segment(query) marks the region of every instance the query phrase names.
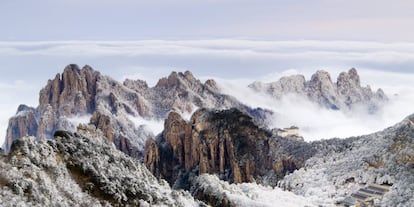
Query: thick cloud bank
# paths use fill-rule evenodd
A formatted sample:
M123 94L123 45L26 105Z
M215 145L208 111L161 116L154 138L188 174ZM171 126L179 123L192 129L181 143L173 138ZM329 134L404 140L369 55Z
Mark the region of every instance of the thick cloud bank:
M0 42L0 60L2 64L0 80L0 92L4 98L0 111L0 142L4 137L8 120L15 112L19 104L23 103L33 106L37 106L39 90L69 63L81 65L88 64L97 70L118 80L122 80L127 77L146 80L150 85L154 85L159 78L166 76L173 70L180 71L191 70L196 77L217 77L228 81L220 81L223 88L228 85L228 93L238 95L241 101L254 105L269 105L274 108L278 103L277 112L284 112L290 117L275 121L275 125L280 126L293 124L302 125L302 133L313 139L325 137L354 135L375 131L396 123L412 112L410 106L413 101L412 97L414 84L412 84L414 63L414 43L392 43L345 41L275 41L224 39L214 39L212 40L152 40L130 41L54 41L32 42ZM392 100L376 117L354 113L348 114L322 110L304 100L296 100L298 97L287 97L279 103L270 102L264 97L258 97L248 92L245 87L254 80L260 80L268 82L277 80L281 75L301 73L309 78L312 73L320 69L328 70L334 78L341 71L347 70L352 67L358 68L363 84L370 84L374 90L380 86Z
M412 105L414 102L414 84L410 84L414 78L414 74L404 74L392 72L380 72L372 70L360 70L361 77L363 85L369 85L374 89L383 88L390 100L381 108L377 112L372 113L357 107L350 110L333 110L322 107L304 97L292 94L283 96L279 101L267 95L256 92L246 86L255 80L230 80L220 79L218 82L222 90L227 94L233 95L244 103L252 107L261 107L269 109L275 112L274 120L270 127L285 128L283 127L297 126L301 129L301 133L307 141L336 137L344 138L354 136L372 133L393 125L414 112ZM293 71L286 71L280 75L296 73ZM270 79L267 76L266 80Z

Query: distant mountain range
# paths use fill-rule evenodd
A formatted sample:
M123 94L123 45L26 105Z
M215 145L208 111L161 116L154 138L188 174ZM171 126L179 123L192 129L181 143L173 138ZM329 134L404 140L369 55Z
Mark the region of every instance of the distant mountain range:
M273 112L268 109L248 107L229 94L223 94L213 79L202 82L194 77L189 71L182 73L173 72L167 77L161 78L154 87L149 87L144 80L126 80L122 83L103 75L86 65L81 69L76 65L67 65L62 74L57 74L53 80L49 80L39 95L39 104L35 109L24 105L19 106L16 115L10 119L4 146L7 151L13 141L27 135L35 136L39 139L50 139L56 130L76 130L76 125L80 122L90 123L105 132L106 136L122 151L136 157L142 157L145 139L156 136L143 126L146 122L156 122L161 123L166 119L169 112L174 111L180 114L190 114L199 108L222 109L237 108L251 116L259 123L266 124L271 118ZM305 81L304 76L300 75L284 77L274 83L264 83L258 82L252 83L249 87L258 92L266 94L276 99L288 94L299 94L320 105L337 110L346 110L358 105L362 105L372 112L386 102L387 98L380 88L374 94L369 87L361 87L359 77L355 68L340 74L336 83L332 82L329 73L322 71L315 72L310 81Z
M337 79L337 82L333 82L329 73L325 71L318 71L312 75L310 80L306 81L304 75L293 75L280 78L278 81L269 83L255 82L248 86L256 91L269 95L275 99L279 99L288 94L298 94L308 98L313 102L325 107L336 110L343 109L350 109L356 105L363 105L369 110L373 112L384 102L388 99L382 89L378 89L375 93L371 90L370 86L362 87L360 83L360 78L355 67L346 72L340 73Z
M39 104L36 108L20 105L16 115L10 119L4 148L8 154L0 157L0 167L1 205L13 205L19 201L28 205L54 205L59 202L64 206L82 205L107 206L122 206L126 205L143 206L153 205L182 206L259 206L286 205L287 200L294 206L328 206L358 204L383 206L398 205L406 206L414 202L411 195L414 191L414 115L409 116L399 124L374 134L343 139L334 139L306 142L295 133L280 133L281 130L269 128L267 124L276 113L268 109L249 107L229 94L224 93L212 78L203 83L188 72L181 73L173 72L167 77L161 78L154 87L149 87L144 80L126 80L121 83L94 70L89 66L67 65L62 74L58 74L40 91ZM307 82L302 75L283 77L272 83L253 82L246 90L252 90L278 100L289 94L299 95L329 110L351 110L355 107L362 107L369 113L374 113L387 103L388 99L380 88L374 93L369 86L362 88L356 68L340 74L335 84L327 72L317 71ZM155 134L144 125L150 123L161 123L160 132ZM371 189L376 187L384 190L377 194Z
M181 73L173 72L166 78L160 79L156 85L150 89L144 80L126 80L121 83L94 70L89 66L85 66L81 69L76 65L68 65L61 74L57 74L53 80L49 80L46 86L40 91L39 100L39 106L35 108L28 107L24 105L19 106L16 115L10 119L4 147L7 151L13 141L27 135L35 136L39 139L48 139L53 137L53 133L57 130L75 130L80 118L94 125L103 131L108 138L122 151L135 157L141 157L146 138L155 136L139 122L152 121L162 123L170 111L175 111L181 114L190 113L201 107L222 109L236 107L254 117L259 121L265 121L272 112L261 109L252 109L242 104L234 98L219 91L214 80L208 80L203 84L189 72Z

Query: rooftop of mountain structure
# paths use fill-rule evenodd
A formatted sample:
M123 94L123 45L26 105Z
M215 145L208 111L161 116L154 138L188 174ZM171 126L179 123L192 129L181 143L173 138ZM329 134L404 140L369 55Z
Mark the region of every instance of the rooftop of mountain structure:
M372 204L373 204L375 199L382 199L385 193L389 192L390 185L385 185L371 184L366 187L362 188L357 191L353 193L349 197L345 198L343 202L341 203L345 206L368 206Z
M254 90L266 94L274 98L279 99L285 95L290 94L296 94L302 96L307 97L309 100L331 109L351 109L357 105L365 105L370 112L378 109L382 104L388 100L382 89L379 89L375 92L372 91L370 86L363 87L361 84L360 78L356 69L352 68L347 72L341 72L337 78L337 82L333 82L329 73L320 69L314 74L312 75L310 80L306 81L303 75L294 75L280 78L278 81L269 83L255 82L248 86Z
M299 128L295 126L292 126L288 128L278 129L276 131L276 135L284 138L289 137L287 138L292 138L296 139L300 141L304 141L303 137L301 137L299 132Z

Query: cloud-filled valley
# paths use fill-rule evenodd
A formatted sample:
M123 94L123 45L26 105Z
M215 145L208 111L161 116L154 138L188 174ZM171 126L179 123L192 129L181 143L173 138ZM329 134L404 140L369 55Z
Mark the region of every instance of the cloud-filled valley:
M284 206L288 207L335 206L414 206L414 54L414 2L409 0L388 1L384 0L325 0L271 1L263 0L153 1L127 0L113 1L91 0L67 0L13 1L0 1L0 95L0 206L224 206L251 207Z
M390 100L374 113L370 113L363 108L356 107L351 110L334 110L323 108L304 97L292 94L285 96L281 100L276 100L266 95L258 93L247 87L251 83L255 80L226 80L222 79L218 81L222 90L226 93L234 96L246 104L252 107L260 107L272 110L276 113L271 127L283 128L293 126L299 126L301 133L305 139L309 141L336 137L343 138L376 132L393 125L413 113L412 103L414 103L414 86L410 84L410 79L414 79L414 75L389 72L380 72L375 75L376 71L360 70L362 84L370 83L374 91L378 88L383 88ZM288 74L292 74L291 70Z

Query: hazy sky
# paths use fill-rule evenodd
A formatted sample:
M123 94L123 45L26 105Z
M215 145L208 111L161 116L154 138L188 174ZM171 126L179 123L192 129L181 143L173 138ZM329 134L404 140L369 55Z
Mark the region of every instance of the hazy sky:
M290 1L282 0L155 0L148 1L133 0L0 0L0 23L1 27L0 40L121 40L158 39L241 38L251 38L279 40L297 40L308 39L327 40L410 41L414 41L414 4L412 0L294 0Z
M4 136L9 116L13 115L21 102L35 107L38 102L38 91L69 63L75 63L81 66L88 64L105 74L122 81L126 77L146 80L153 85L159 77L166 76L173 70L181 71L190 70L198 77L216 77L241 83L257 80L274 81L283 74L302 73L309 75L319 69L325 69L335 74L353 67L360 69L364 75L363 82L376 88L386 86L389 94L403 91L408 92L403 88L413 88L410 79L414 73L414 3L410 0L387 1L383 0L299 0L295 1L265 0L248 1L244 0L177 0L153 1L125 0L0 0L0 63L1 67L0 90L3 99L0 103L0 142ZM407 111L403 111L391 121L399 119ZM392 81L387 77L395 77Z

